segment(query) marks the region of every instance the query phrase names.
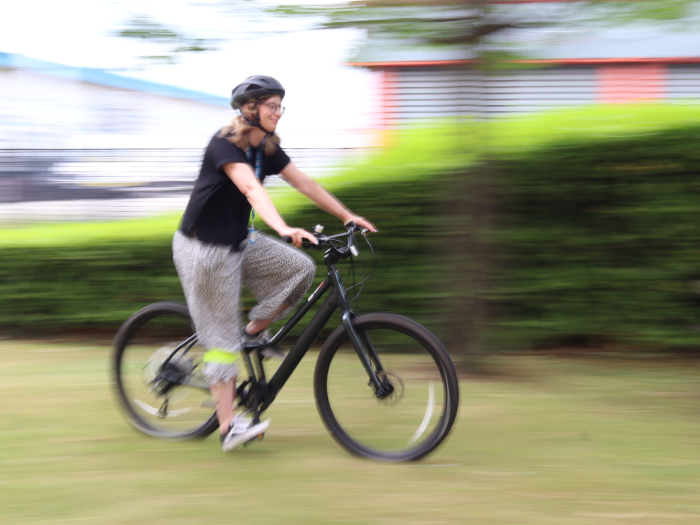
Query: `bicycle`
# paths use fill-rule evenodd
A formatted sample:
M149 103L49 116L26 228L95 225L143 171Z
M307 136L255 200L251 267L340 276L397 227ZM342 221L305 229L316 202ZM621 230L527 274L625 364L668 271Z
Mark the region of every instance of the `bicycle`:
M450 357L436 336L415 321L393 313L372 313L358 316L351 308L346 288L336 267L339 261L360 256L355 233L360 232L374 254L366 231L350 223L345 233L327 236L316 228L317 246L306 242L304 248L326 249L323 260L328 270L327 277L265 346L241 350L248 376L237 385L238 406L250 409L255 423L269 407L337 309L341 311L341 325L325 340L317 360L313 381L317 407L325 426L338 443L353 454L383 461L416 460L433 451L447 436L455 421L459 401L458 378ZM200 364L205 349L198 345L186 304L172 302L159 302L146 307L133 315L121 326L115 338L113 368L120 400L132 425L140 431L153 436L178 439L203 438L216 430L218 425L207 383L202 376ZM294 343L274 374L268 379L260 350L277 346L320 299L331 291Z

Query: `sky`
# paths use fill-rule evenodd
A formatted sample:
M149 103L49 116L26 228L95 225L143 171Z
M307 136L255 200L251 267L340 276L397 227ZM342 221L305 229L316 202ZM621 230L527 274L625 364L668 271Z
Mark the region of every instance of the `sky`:
M233 87L249 75L264 74L276 77L287 89L285 118L280 123L279 133L314 134L365 130L372 125L376 76L364 70L344 65L364 36L361 31L349 29L337 30L313 30L313 21L260 13L259 6L277 4L269 1L179 0L61 0L24 0L17 2L5 0L0 21L0 52L8 52L67 65L104 69L115 73L228 97ZM139 14L195 38L217 39L217 51L185 54L174 64L157 64L143 60L140 56L161 53L157 46L114 36L115 32L125 27L127 22Z

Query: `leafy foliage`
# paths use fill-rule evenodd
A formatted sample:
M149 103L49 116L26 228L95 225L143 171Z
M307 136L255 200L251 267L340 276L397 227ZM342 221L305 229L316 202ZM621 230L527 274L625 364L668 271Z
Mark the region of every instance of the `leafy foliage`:
M561 28L594 24L603 26L637 22L677 21L686 19L693 14L698 0L672 0L661 2L586 0L552 3L546 6L531 6L525 3L481 0L357 0L328 6L291 5L278 7L272 11L284 15L297 15L322 18L319 27L327 29L342 28L365 28L374 38L382 36L402 40L405 45L412 46L419 44L458 46L468 46L478 43L489 42L490 38L507 30L550 27L557 26ZM504 41L499 43L491 42L494 48L478 50L504 52ZM489 58L481 55L482 61Z
M495 240L500 257L500 275L491 292L498 309L499 334L513 341L558 344L571 339L583 342L609 340L651 344L657 346L698 346L700 335L691 327L700 324L700 302L691 285L700 275L698 260L700 205L700 157L695 146L700 136L700 126L665 130L651 135L584 142L558 142L531 154L501 163L500 203L503 221Z
M152 20L147 16L142 15L133 17L124 28L116 32L115 36L166 46L162 54L143 57L151 60L169 63L174 62L177 55L183 53L209 51L215 50L216 41L211 39L195 38L186 35Z

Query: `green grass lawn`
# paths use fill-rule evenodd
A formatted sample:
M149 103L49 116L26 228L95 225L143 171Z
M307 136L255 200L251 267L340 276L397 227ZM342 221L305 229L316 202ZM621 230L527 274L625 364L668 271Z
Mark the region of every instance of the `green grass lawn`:
M700 522L700 366L694 362L548 357L498 357L491 366L505 373L493 379L462 380L460 416L447 443L422 462L407 464L384 464L351 457L328 436L316 411L312 388L314 354L305 359L268 414L273 423L265 441L223 456L215 435L203 441L167 442L140 435L127 424L116 405L109 376L109 347L5 341L0 344L0 522L11 524L47 523L142 524L453 524L688 524Z

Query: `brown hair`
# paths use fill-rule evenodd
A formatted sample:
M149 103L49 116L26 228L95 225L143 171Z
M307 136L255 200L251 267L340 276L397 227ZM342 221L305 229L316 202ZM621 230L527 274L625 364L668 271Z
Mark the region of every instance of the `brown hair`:
M241 110L242 114L234 117L229 124L221 129L219 133L219 137L224 137L230 142L240 148L245 150L250 146L249 133L257 127L252 126L245 120L244 115L250 120L256 119L260 101L265 99L248 102ZM280 137L273 133L267 136L264 151L265 155L269 156L273 154L280 142Z

